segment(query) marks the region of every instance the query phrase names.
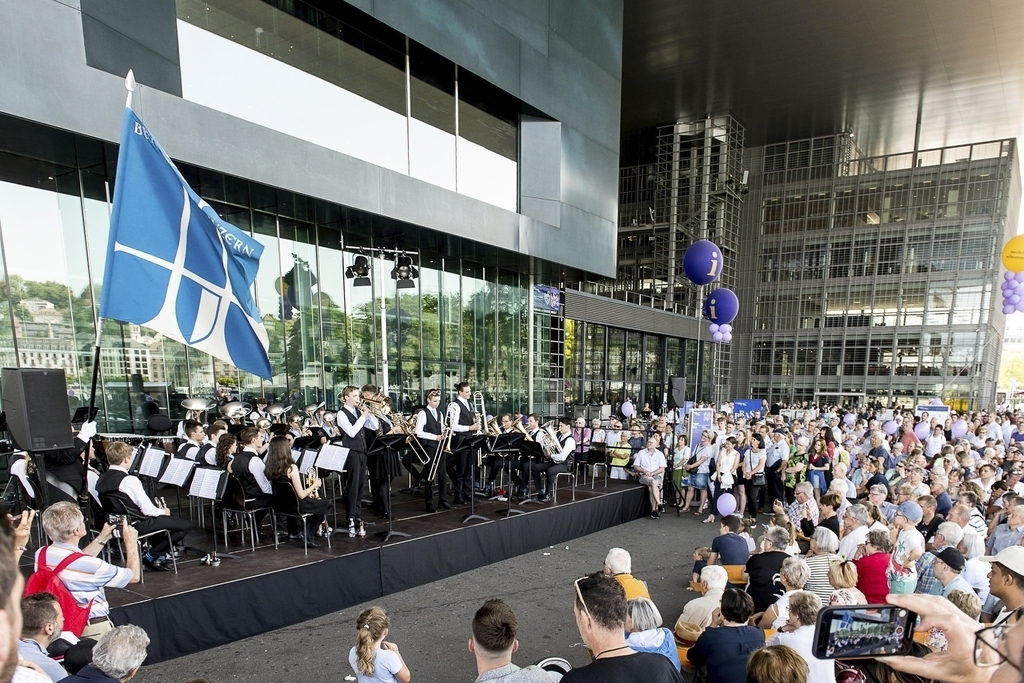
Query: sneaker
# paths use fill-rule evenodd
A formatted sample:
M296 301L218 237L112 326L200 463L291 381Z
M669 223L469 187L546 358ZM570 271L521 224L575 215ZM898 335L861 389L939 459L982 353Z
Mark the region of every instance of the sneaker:
M359 522L358 536L361 538L366 536L366 533L364 525L362 521Z
M348 534L350 538L356 538L356 530L354 520L350 519L348 527Z
M219 567L221 563L221 559L218 557L212 557L209 563L209 566L215 567Z

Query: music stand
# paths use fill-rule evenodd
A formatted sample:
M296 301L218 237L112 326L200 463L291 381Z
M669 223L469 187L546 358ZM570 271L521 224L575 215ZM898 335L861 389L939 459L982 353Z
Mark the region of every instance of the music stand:
M335 442L322 445L320 448L314 466L318 469L323 469L341 474L345 469L349 452L348 448L339 445ZM340 532L337 523L337 501L335 497L332 501L334 524L334 530L332 536Z
M72 424L81 424L87 421L93 421L98 413L100 408L94 407L83 406L76 409L71 421Z
M229 553L219 554L218 549L216 522L216 503L221 500L226 490L228 472L215 468L201 466L195 468L189 490L189 496L202 499L209 500L211 507L211 515L214 544L214 556L229 559L242 559L237 555Z
M476 457L471 457L470 464L471 481L475 484L477 460L479 456L478 452L482 444L486 441L487 434L474 434L465 436L459 450L466 448L471 451L476 451ZM470 505L470 514L463 517L462 523L475 519L483 521L490 521L490 519L481 515L475 514L475 495L471 487L469 499Z
M508 466L508 459L514 453L518 454L522 443L526 436L522 433L513 431L494 436L492 441L489 442L489 452L492 454L502 458L504 467ZM512 508L511 503L512 498L511 493L512 483L510 476L506 493L507 509L505 513L506 518L518 514L525 514L525 511Z
M535 460L543 460L547 457L540 443L536 441L526 441L524 440L520 448L528 458L527 487L527 492L529 492L529 487L532 480L532 465ZM529 495L518 504L523 505L530 503L535 503L540 504L540 500Z
M382 543L386 543L392 536L405 537L410 537L409 533L393 530L392 494L390 462L392 461L392 452L399 449L397 447L406 442L408 436L404 434L384 434L376 437L372 447L368 450L367 455L384 455L387 480L387 532L378 532L384 535Z

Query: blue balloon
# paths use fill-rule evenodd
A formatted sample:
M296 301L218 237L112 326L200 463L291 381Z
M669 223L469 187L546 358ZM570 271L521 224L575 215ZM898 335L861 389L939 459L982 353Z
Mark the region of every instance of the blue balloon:
M720 325L730 323L735 319L738 313L739 303L736 294L727 288L720 288L711 292L706 298L704 304L704 316L712 322Z
M1019 283L1024 283L1024 271L1022 271L1015 274L1015 280Z
M919 440L923 440L927 438L930 432L930 428L928 424L923 421L920 421L914 426L913 431Z
M699 240L690 245L684 254L682 262L684 272L689 280L698 285L706 285L712 283L720 277L724 262L722 252L717 245L707 240Z

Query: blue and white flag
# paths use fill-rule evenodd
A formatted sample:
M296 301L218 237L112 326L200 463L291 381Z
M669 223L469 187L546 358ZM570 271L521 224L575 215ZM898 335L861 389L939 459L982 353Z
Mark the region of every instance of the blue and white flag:
M101 317L140 324L268 380L271 376L267 334L251 294L263 246L235 226L225 223L189 186L149 130L130 108L125 108L100 309Z

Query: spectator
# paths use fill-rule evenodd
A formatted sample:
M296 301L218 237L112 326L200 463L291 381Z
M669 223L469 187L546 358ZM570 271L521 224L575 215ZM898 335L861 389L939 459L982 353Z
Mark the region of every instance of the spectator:
M761 648L750 655L747 662L746 677L746 683L807 683L809 670L807 663L795 650L785 645L775 645Z
M997 624L1007 620L1015 612L1024 606L1024 547L1016 545L1004 549L994 556L981 557L981 560L991 564L991 570L989 575L991 596L999 600L1002 604L1002 609L993 620Z
M943 522L936 530L934 538L934 551L924 553L917 561L918 582L915 592L927 594L931 593L936 580L933 570L933 564L939 551L945 548L956 548L963 538L963 529L954 522Z
M917 529L927 541L933 537L938 525L945 521L943 517L937 514L936 509L937 504L935 498L929 494L918 497L917 502L920 506L922 510L922 517L920 521L917 525Z
M763 613L785 590L777 578L784 561L790 556L784 550L789 541L789 533L781 527L771 527L764 535L762 552L751 556L745 567L744 577L748 582L747 590L754 602L754 609Z
M745 565L749 557L749 552L746 540L738 535L742 525L741 518L733 514L722 518L719 535L713 539L708 564L737 565Z
M764 612L756 622L763 629L772 628L778 630L785 624L788 618L789 600L795 592L802 591L809 577L810 573L806 561L798 557L789 557L783 564L779 572L779 579L784 589L784 594Z
M710 559L711 549L707 546L700 546L695 548L693 556L694 564L691 574L691 582L699 583L701 579L701 573L704 567L708 566L708 560Z
M887 574L892 546L888 532L875 530L868 533L867 538L853 559L858 573L857 587L864 595L868 604L881 604L886 602L886 597L889 592Z
M710 625L714 611L720 606L723 593L727 586L728 580L728 575L725 569L720 566L710 565L701 570L701 586L703 594L700 598L696 598L687 603L678 619L677 624L684 622L695 624L701 628L706 628Z
M963 577L973 589L983 603L987 600L990 592L989 570L990 566L981 559L984 554L984 541L980 536L970 531L965 531L958 548L963 554L967 562L963 573Z
M944 518L950 511L952 504L951 500L947 492L948 484L947 476L937 474L933 472L930 481L930 494L936 498L936 513Z
M752 652L764 646L764 632L759 628L746 624L753 614L754 604L749 595L737 589L727 589L723 595L721 607L712 625L701 634L696 643L688 652L688 660L697 667L706 666L706 683L735 683L744 679L747 660Z
M592 681L643 681L673 683L682 683L681 674L667 658L655 653L634 651L625 640L626 596L622 584L606 575L596 573L576 580L573 585L576 593L573 607L574 617L583 642L594 654L591 664L572 669L562 677L563 683L588 683Z
M898 531L894 545L891 562L888 571L889 593L909 593L914 592L917 580L916 560L924 553L925 542L921 533L916 529L916 525L921 519L921 506L911 501L907 501L899 506L893 525Z
M472 636L469 641L468 647L475 657L478 674L475 683L493 682L498 683L550 683L550 678L546 671L535 666L521 668L513 664L511 660L512 654L517 651L519 644L517 638L518 622L514 613L506 603L499 599L489 599L477 611L472 622Z
M852 561L838 560L830 566L828 575L831 587L834 589L830 595L827 605L853 605L868 604L865 594L856 587L859 579L856 566Z
M396 644L385 641L389 631L389 622L385 611L379 607L372 607L360 612L357 621L357 641L348 654L348 661L359 683L409 683L412 675L400 654Z
M833 661L815 658L812 654L816 619L822 605L821 600L813 593L806 591L795 591L790 598L789 612L784 629L773 635L767 642L767 646L785 645L794 649L805 661L809 668L808 683L835 683L835 670Z
M114 627L109 618L109 606L105 594L105 587L122 588L141 579L136 529L125 521L121 531L127 567L121 568L102 561L97 556L114 533L109 524L80 552L78 543L86 534L85 521L77 504L62 501L49 506L42 514L42 523L44 530L53 543L36 552L36 566L40 566L40 559L45 557L45 565L53 569L71 553L81 552L85 555L75 560L58 576L81 607L89 606L89 622L82 634L82 638L95 638Z
M800 521L800 529L802 534L807 537L811 537L816 527L823 527L831 530L838 540L840 532L840 525L837 513L844 501L836 491L829 490L818 500L819 514L818 519L812 519L808 508L801 509L803 517Z
M631 574L631 557L627 550L612 547L605 559L603 571L605 575L612 576L622 585L628 600L638 597L650 598L646 583L635 578Z
M852 559L855 555L858 547L863 545L869 531L868 514L867 508L861 504L856 504L849 507L844 518L844 527L846 531L839 545L838 554L845 559Z
M123 683L134 677L146 656L146 649L151 641L142 628L131 624L110 629L101 635L93 650L93 661L76 675L63 679L63 683Z
M973 619L977 619L980 617L982 602L976 594L966 592L959 590L952 590L947 597L949 601L968 616Z
M59 637L63 629L63 613L55 595L48 592L40 592L23 598L21 603L22 621L21 639L18 646L19 657L40 667L55 683L69 676L64 668L50 657L47 651L48 646Z
M1024 506L1017 505L1011 508L1008 512L1005 523L997 525L987 541L987 547L990 555L995 555L1005 548L1019 544L1024 528Z
M808 482L801 482L794 485L793 492L794 501L787 506L778 501L773 504L774 513L785 513L794 527L799 527L800 522L804 517L804 512L806 508L810 519L818 519L818 506L813 496L813 486Z
M673 633L662 626L663 621L660 613L654 603L645 598L638 598L627 601L627 613L625 625L627 633L627 642L631 648L639 652L651 652L661 654L670 660L677 670L682 670Z
M827 604L833 589L829 582L829 569L834 562L843 559L836 553L839 543L836 534L826 527L818 526L810 540L810 548L806 557L806 562L810 571L810 577L805 585L805 589L815 593ZM823 501L833 494L826 494L821 497Z
M934 565L934 571L937 582L931 593L947 597L954 589L974 594L973 590L961 575L966 563L962 554L955 548L947 547L937 553Z

